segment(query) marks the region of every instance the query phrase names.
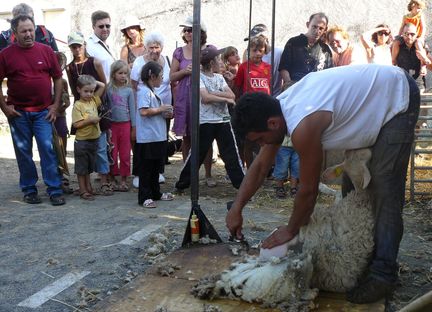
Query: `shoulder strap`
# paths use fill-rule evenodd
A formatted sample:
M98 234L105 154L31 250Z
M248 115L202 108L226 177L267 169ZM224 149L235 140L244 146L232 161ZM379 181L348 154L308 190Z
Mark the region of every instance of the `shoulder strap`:
M45 40L48 45L50 41L50 36L48 32L47 31L47 30L44 25L37 25L41 30L43 34L44 35L42 39L44 39Z
M99 39L98 44L100 45L109 53L111 57L115 60L114 56L112 54L105 44L101 41Z
M166 58L166 59L169 66L170 69L171 67L170 61L167 55Z

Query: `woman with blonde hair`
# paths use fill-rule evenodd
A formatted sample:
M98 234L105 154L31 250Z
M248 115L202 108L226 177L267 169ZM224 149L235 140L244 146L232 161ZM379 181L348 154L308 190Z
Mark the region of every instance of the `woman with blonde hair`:
M125 45L121 49L120 55L120 59L124 61L128 64L129 68L132 68L133 63L137 57L143 55L145 51L144 40L144 33L145 29L141 27L140 21L135 17L128 17L125 22L121 30L125 39Z

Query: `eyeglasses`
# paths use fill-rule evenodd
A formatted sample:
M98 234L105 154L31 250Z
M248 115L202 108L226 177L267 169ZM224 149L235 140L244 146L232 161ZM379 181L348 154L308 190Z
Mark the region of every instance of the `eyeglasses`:
M416 33L409 32L405 32L404 35L407 36L412 36L412 37L416 36Z
M385 31L380 31L376 33L380 36L384 35L387 36L391 35L390 34L390 33Z
M111 25L109 24L103 24L96 26L100 29L101 29L105 28L110 29Z
M188 32L186 33L192 33L192 28L184 28L183 31L184 33Z

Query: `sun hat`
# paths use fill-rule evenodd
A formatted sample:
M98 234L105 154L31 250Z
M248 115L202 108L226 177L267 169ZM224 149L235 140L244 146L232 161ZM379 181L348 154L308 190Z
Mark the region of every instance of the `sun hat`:
M217 56L221 54L225 51L225 48L221 49L218 49L214 46L209 45L201 51L201 55L200 60L201 64L205 64L210 62L212 60Z
M80 32L74 31L76 32L71 32L68 36L67 40L68 44L68 46L75 44L83 45L85 42L85 40L83 34Z
M183 27L188 27L192 28L193 26L193 16L188 16L185 21L181 24L178 26ZM200 26L201 24L201 30L205 32L207 32L207 28L205 24L201 21Z
M250 38L260 35L262 35L268 37L268 30L266 25L262 24L257 24L251 29L250 34ZM243 40L246 41L250 40L249 39L249 37L247 37Z
M134 26L138 26L141 30L145 30L144 26L143 28L140 21L137 17L133 16L127 16L123 22L123 23L121 27L121 31L125 31L126 29Z

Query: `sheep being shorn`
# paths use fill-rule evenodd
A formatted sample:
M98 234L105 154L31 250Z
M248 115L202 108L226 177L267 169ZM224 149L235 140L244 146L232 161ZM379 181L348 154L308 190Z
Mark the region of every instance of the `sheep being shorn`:
M241 299L250 302L257 302L272 307L279 306L282 311L308 311L316 295L315 288L323 290L338 292L344 292L354 287L359 277L366 269L373 251L373 222L372 207L368 192L364 190L370 179L369 171L365 165L372 155L368 151L360 150L349 153L344 163L344 168L353 181L356 189L341 200L328 207L316 206L308 224L301 228L296 240L296 245L291 247L286 256L277 259L263 260L256 257L247 257L244 261L233 264L230 269L225 271L219 275L202 279L191 291L200 298L210 298L224 297Z

